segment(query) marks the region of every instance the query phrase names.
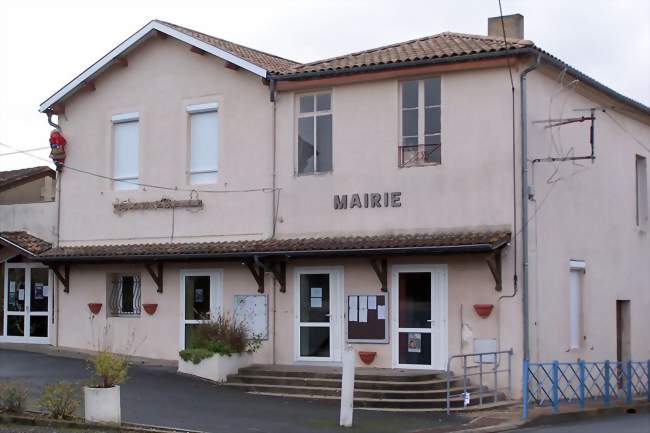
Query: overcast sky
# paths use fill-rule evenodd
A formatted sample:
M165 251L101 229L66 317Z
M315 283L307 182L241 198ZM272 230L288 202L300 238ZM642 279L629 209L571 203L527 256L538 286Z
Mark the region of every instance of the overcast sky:
M97 60L152 19L158 18L301 62L310 61L446 31L486 34L487 18L498 15L498 0L429 0L419 1L397 0L279 0L271 1L115 0L96 7L86 0L20 1L0 0L0 142L23 150L47 146L50 128L44 115L37 112L39 104ZM519 13L525 15L525 36L544 49L617 91L650 106L650 0L502 0L504 14ZM44 163L24 155L2 155L13 151L0 145L0 171ZM34 154L46 159L49 152L43 149Z

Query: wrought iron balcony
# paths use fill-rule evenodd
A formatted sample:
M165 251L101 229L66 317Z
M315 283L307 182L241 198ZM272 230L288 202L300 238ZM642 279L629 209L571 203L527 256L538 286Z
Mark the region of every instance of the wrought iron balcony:
M441 163L441 144L421 144L417 145L404 145L398 146L398 159L399 167L408 167L424 165L433 165Z

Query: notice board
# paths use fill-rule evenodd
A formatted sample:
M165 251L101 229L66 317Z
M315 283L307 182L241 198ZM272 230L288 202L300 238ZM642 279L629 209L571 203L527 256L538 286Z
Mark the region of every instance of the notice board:
M368 295L348 295L347 300L347 341L354 343L388 343L388 308L387 299L385 294L370 294Z
M234 300L234 320L236 324L244 324L249 334L248 338L257 338L264 340L268 340L268 307L267 296L264 294L254 295L235 295Z

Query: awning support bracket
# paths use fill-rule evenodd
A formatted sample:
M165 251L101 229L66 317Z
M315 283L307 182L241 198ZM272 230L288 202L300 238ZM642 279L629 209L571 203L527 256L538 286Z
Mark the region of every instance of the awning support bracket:
M388 276L388 267L386 258L382 258L380 259L371 259L370 263L380 282L381 286L381 292L388 292L388 286L387 282Z
M258 285L258 293L264 293L265 286L264 284L265 274L265 270L263 266L256 260L252 261L248 260L245 263Z
M157 262L153 264L148 263L144 265L156 285L157 289L157 293L163 293L163 262ZM154 268L155 265L155 270Z
M493 252L486 257L486 262L491 272L495 282L495 291L502 291L502 283L501 260L501 251L500 249Z
M65 293L69 293L70 279L70 264L63 264L65 265L50 265L50 268L53 272L59 281L63 284ZM61 272L61 266L63 267L63 272Z
M269 268L277 282L279 283L280 287L280 292L285 294L286 290L286 261L278 261L273 263Z

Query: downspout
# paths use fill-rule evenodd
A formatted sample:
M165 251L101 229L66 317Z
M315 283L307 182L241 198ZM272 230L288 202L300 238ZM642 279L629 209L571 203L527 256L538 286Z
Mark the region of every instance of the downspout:
M276 191L276 140L276 108L277 110L276 101L276 80L271 78L269 83L270 99L273 105L272 122L272 213L272 222L271 239L275 238L276 228L276 208L277 204Z
M527 104L526 82L527 74L536 69L540 63L541 55L538 55L535 62L523 71L520 76L521 119L521 141L522 147L521 151L522 177L521 187L522 213L522 262L523 272L522 293L523 315L523 356L525 360L530 360L529 339L529 307L528 303L529 295L529 269L528 246L528 208L529 192L528 165Z

